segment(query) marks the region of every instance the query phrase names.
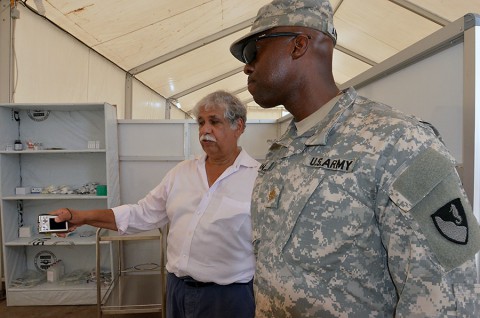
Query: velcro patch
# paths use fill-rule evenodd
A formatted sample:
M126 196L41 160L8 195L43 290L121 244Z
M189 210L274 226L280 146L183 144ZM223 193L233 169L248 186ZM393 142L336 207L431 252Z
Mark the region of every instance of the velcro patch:
M458 198L449 202L436 211L435 213L431 215L435 226L438 230L440 234L450 241L455 243L464 245L468 243L468 224L467 219L461 200Z
M439 264L447 271L451 270L473 258L480 248L480 228L469 204L462 190L460 181L450 160L431 148L419 155L397 179L389 190L390 199L407 214L413 217L415 221L412 227L424 235Z
M312 167L320 168L339 171L348 172L352 172L356 161L355 159L328 158L322 157L318 157L308 156L305 161L305 165Z

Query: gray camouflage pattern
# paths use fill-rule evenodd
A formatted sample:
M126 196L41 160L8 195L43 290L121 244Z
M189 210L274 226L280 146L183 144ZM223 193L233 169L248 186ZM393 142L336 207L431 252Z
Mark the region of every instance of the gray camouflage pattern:
M337 34L333 22L333 11L329 1L325 0L275 0L259 9L258 13L249 33L233 43L230 48L231 53L239 60L243 62L242 55L243 48L248 40L253 36L260 33L275 27L284 26L300 26L315 29L326 34L331 38L335 45L337 38Z
M476 284L474 253L461 265L449 271L445 270L437 260L422 229L405 207L397 206L393 200L401 205L406 199L397 200L394 182L426 149L432 149L448 159L454 168L454 160L429 126L418 121L415 117L405 115L387 106L358 96L354 88L349 88L323 121L301 136L296 136L296 128L292 123L283 136L272 144L265 161L260 168L253 192L252 208L253 241L257 262L255 280L256 318L312 317L479 317L480 285ZM473 215L456 172L447 175L445 182L455 182L456 192L451 196L460 196L466 206L465 210L472 221ZM470 238L470 242L480 242L477 230ZM470 227L479 227L474 220Z

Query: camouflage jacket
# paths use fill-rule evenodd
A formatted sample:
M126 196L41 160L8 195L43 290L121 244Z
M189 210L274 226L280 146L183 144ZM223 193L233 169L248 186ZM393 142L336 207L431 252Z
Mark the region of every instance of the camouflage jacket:
M265 160L260 169L253 193L252 211L253 241L257 261L255 279L257 317L398 317L478 317L480 289L476 281L474 255L480 248L479 228L454 166L454 160L430 126L387 106L359 96L353 88L349 88L326 117L314 127L302 135L297 137L295 125L291 124L283 136L272 144Z

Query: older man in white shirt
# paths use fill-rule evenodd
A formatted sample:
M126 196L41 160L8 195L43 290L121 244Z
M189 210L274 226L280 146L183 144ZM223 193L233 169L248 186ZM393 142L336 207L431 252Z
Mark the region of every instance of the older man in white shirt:
M122 234L130 234L162 227L169 223L167 258L167 318L191 317L246 318L254 317L255 308L252 283L255 267L255 261L251 239L250 201L259 163L238 146L238 141L245 128L246 108L235 96L223 91L216 91L199 101L193 111L199 125L199 139L205 154L194 159L181 162L167 173L161 183L136 204L128 204L106 210L81 211L63 208L50 213L58 216L55 221L69 221L71 230L84 224L115 230Z

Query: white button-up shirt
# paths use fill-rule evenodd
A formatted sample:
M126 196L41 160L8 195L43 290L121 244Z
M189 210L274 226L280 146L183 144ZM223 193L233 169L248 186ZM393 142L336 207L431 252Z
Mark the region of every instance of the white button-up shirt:
M130 234L162 227L170 221L170 227L167 240L167 270L178 277L190 276L199 281L226 284L251 281L255 270L255 259L253 254L250 209L252 191L259 163L242 150L232 165L209 187L205 167L206 155L190 160L183 161L168 172L160 184L136 204L128 204L113 208L117 227L120 234Z

